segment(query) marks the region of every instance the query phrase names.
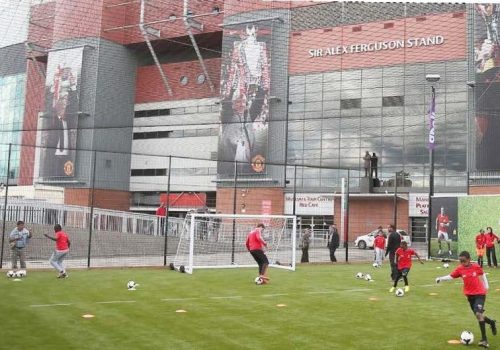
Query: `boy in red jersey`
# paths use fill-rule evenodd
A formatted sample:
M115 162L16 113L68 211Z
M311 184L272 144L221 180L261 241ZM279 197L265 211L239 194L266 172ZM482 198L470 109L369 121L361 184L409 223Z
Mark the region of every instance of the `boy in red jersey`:
M375 261L375 262L379 268L380 267L382 266L382 261L384 257L385 251L385 246L386 240L384 236L383 235L383 231L380 229L377 234L376 238L374 240Z
M246 245L247 249L250 253L257 263L259 268L259 274L263 281L263 283L268 283L269 279L267 275L267 270L269 263L268 259L263 250L264 247L267 247L267 244L261 235L266 225L259 223L256 228L249 233L246 240Z
M408 284L408 280L407 276L411 268L412 264L412 255L416 256L421 264L423 264L423 262L420 258L418 254L412 249L407 247L407 242L402 240L400 248L397 249L395 254L396 256L396 262L398 270L398 274L394 282L394 286L390 288L390 293L394 292L394 291L397 286L398 282L401 277L404 279L405 287L405 292L409 292L410 289Z
M55 269L59 271L59 274L57 278L67 278L68 276L65 269L62 265L62 263L69 251L70 245L71 244L67 234L63 232L60 224L54 225L55 237L53 237L45 233L44 236L56 242L56 248L49 260L49 262Z
M486 248L487 238L483 229L480 229L480 233L476 236L475 240L476 246L476 251L478 260L478 264L482 267L483 267L483 258L486 251Z
M436 278L436 283L461 277L463 280L463 291L469 302L470 306L478 321L482 337L478 345L481 347L488 348L489 346L486 335L485 327L485 323L489 323L493 335L497 335L496 321L485 316L484 313L484 306L487 292L489 287L487 279L482 268L477 263L471 263L470 253L466 251L462 251L459 256L460 265L452 272L449 275Z

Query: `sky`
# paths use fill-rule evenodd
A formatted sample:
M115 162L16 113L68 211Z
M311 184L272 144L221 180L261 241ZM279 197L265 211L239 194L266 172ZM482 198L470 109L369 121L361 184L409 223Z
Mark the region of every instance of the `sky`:
M3 47L24 42L27 37L27 33L29 10L30 0L0 0L0 47Z

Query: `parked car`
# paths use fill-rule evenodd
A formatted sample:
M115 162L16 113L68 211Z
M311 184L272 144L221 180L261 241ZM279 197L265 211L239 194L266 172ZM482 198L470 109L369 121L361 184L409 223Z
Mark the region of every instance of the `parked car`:
M378 229L364 235L357 237L354 243L359 249L366 249L368 248L373 249L374 244L374 240L378 232ZM408 246L411 246L411 241L410 236L403 230L399 229L395 230L401 235L402 239L408 243ZM384 234L387 238L388 234L388 230L387 229L383 229ZM387 239L386 241L386 246L387 244Z

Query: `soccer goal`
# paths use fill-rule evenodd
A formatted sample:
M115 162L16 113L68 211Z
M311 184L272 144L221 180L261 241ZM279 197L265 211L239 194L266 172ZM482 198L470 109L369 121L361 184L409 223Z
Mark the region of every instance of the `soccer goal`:
M193 213L186 217L180 236L176 255L173 264L175 269L189 273L198 268L227 268L256 266L255 262L247 250L245 244L248 233L254 229L260 222L267 226L261 234L268 244L267 254L271 267L295 270L296 224L296 216L266 215L242 215L220 214L199 214Z

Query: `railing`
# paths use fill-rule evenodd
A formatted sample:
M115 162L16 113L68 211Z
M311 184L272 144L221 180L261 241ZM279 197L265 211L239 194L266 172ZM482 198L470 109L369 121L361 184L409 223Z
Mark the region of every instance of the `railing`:
M64 227L70 227L84 229L88 229L90 221L90 208L81 206L50 203L42 201L24 200L9 200L6 212L6 221L10 221L15 222L21 220L26 223L48 225L60 224ZM134 234L143 234L157 236L163 236L165 231L165 218L161 218L154 215L96 208L94 208L93 229L100 231L109 231ZM170 217L169 220L169 235L177 235L181 230L183 219ZM4 211L3 202L0 206L0 212Z
M500 184L500 171L496 170L486 170L484 171L473 171L469 172L469 179L470 185L496 185Z

